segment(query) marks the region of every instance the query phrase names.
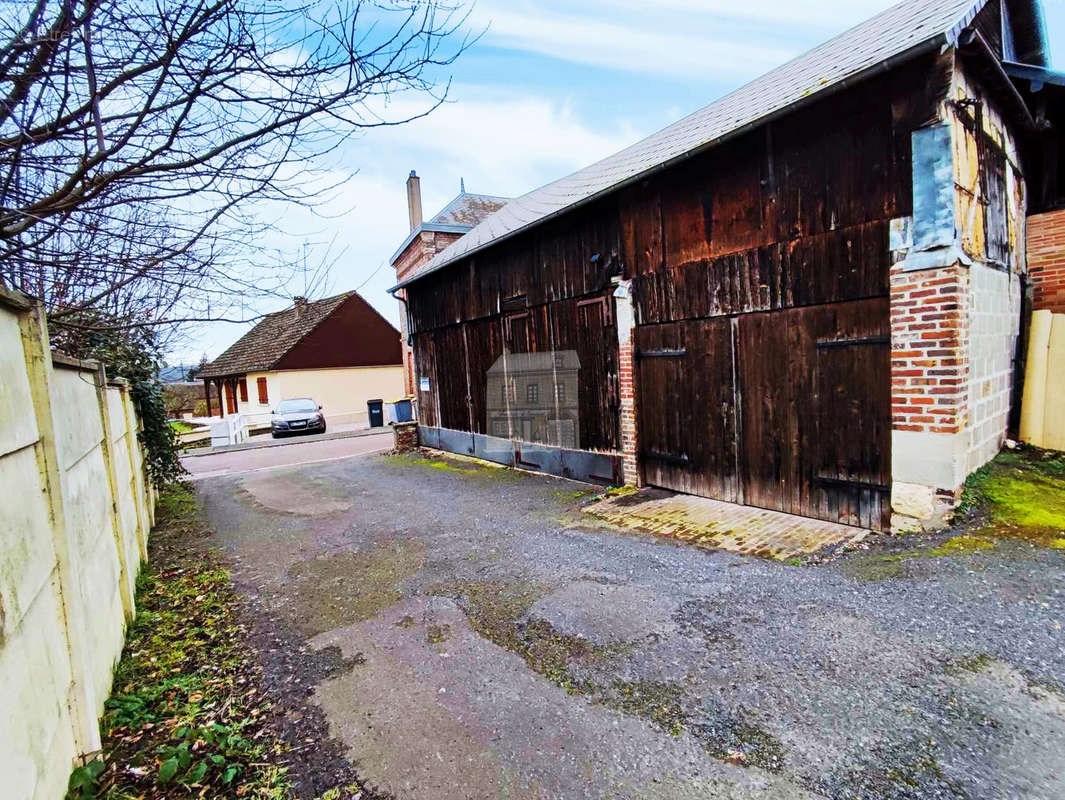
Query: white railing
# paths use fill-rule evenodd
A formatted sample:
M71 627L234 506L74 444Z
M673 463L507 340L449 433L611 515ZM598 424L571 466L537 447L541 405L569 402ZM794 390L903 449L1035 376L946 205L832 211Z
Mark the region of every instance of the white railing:
M239 444L248 441L248 427L244 414L234 413L211 423L211 447Z

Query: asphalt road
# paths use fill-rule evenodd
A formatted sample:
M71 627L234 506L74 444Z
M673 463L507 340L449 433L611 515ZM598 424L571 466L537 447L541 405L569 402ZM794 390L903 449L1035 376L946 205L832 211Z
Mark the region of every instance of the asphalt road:
M579 510L588 486L567 481L415 456L374 455L233 475L196 483L205 512L255 615L276 628L294 670L273 679L306 691L307 714L323 714L331 737L366 782L402 799L477 798L857 798L1061 800L1065 786L1065 553L1005 540L991 550L948 556L856 553L822 566L796 566L680 545L591 523ZM324 445L373 448L365 438ZM335 668L323 676L320 659L329 653ZM256 452L274 458L297 447ZM334 451L314 450L308 457L334 457Z
M288 445L228 452L199 456L189 456L182 459L182 463L193 481L220 476L332 461L370 453L380 453L391 449L393 445L393 434L389 428L385 433L348 438L302 442L297 439L290 439Z

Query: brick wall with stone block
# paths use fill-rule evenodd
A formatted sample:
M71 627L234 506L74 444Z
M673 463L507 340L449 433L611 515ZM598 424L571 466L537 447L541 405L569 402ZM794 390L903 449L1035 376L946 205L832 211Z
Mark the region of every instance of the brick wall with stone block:
M418 427L416 422L403 422L399 423L393 423L394 447L394 452L407 452L415 450L419 447L419 440Z
M1029 217L1027 221L1027 253L1029 274L1032 285L1034 310L1046 309L1056 313L1065 313L1065 208Z
M894 430L954 434L966 426L966 395L969 378L969 367L966 349L968 320L966 312L969 300L969 270L960 264L953 267L907 272L897 265L891 272L892 405Z

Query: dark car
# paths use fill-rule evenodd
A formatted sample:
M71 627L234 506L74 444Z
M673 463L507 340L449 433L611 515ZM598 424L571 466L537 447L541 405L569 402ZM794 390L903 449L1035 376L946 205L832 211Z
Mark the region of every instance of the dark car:
M326 421L320 405L311 398L295 398L281 401L273 412L271 423L271 432L274 439L290 433L324 433L326 429Z

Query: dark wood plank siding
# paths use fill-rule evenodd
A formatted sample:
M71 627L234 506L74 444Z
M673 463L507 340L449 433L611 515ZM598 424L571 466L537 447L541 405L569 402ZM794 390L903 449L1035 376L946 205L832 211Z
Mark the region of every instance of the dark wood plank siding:
M620 273L620 231L616 200L608 200L536 228L528 234L514 238L414 284L408 291L413 332L419 332L464 321L500 315L557 301L601 294L609 285L612 276Z
M502 435L489 427L489 371L501 369L509 382L515 377L514 369L499 361L504 352L512 354L538 353L563 356L575 352L580 373L565 386L575 389L575 396L564 398L564 405L576 405L578 439L574 445L586 450L613 451L618 449L617 335L612 296L607 292L594 297L564 300L527 309L421 332L415 335L415 363L418 376L430 377L430 392L418 392L425 424L494 435ZM555 383L544 383L542 401L547 407L554 401ZM556 410L549 417L569 416Z
M742 462L745 502L760 507L867 527L884 528L890 525L890 336L887 298L740 317L737 340L742 418Z
M972 26L980 33L990 46L992 51L998 58L1002 58L1004 54L1003 48L1002 11L1000 0L989 0L974 19Z
M632 279L639 351L683 351L683 355L641 358L636 372L642 469L650 482L670 488L872 527L887 527L890 472L890 383L888 335L889 220L912 214L911 133L937 119L937 104L947 95L953 62L948 54L924 57L809 106L473 256L409 287L410 310L420 369L433 370L433 393L421 399L427 423L445 418L461 424L460 401L470 411L469 430L485 430L485 374L503 353L578 352L580 364L580 446L587 449L618 449L617 345L610 281L616 274ZM441 370L450 370L456 378L437 379Z
M912 214L910 137L913 129L931 120L948 84L947 64L924 58L910 67L869 82L865 88L825 100L713 150L682 169L675 169L624 191L620 207L624 261L634 282L638 322L646 324L794 307L887 295L889 267L888 228L891 218Z

